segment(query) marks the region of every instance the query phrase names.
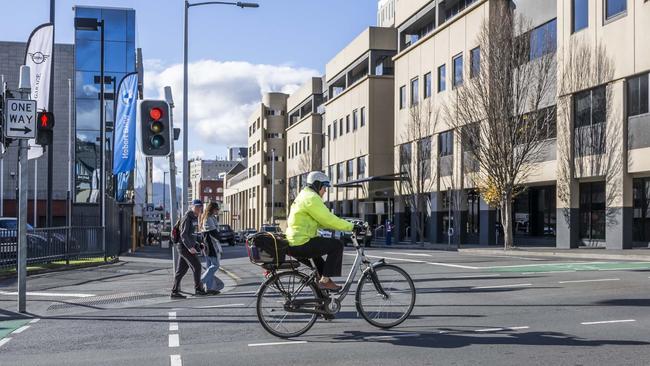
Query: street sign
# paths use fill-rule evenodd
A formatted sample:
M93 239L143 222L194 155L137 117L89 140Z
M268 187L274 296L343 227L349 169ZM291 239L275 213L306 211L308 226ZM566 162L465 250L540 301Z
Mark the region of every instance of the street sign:
M4 121L5 125L3 127L5 137L19 139L34 139L36 136L36 122L37 112L36 101L33 100L6 99L6 113Z
M162 218L162 211L155 208L153 204L147 204L147 205L143 207L142 215L144 223L145 222L160 222Z

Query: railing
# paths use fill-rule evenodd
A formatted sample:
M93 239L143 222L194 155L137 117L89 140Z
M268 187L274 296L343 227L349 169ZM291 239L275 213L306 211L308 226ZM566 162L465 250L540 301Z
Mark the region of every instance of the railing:
M381 239L385 239L386 232L385 227L384 225L381 225L374 229L374 234L373 238L377 240Z
M27 264L46 264L57 261L63 261L67 263L71 260L84 259L98 257L106 257L106 253L115 252L105 247L102 242L102 227L58 227L56 228L38 228L27 232ZM16 267L17 259L17 230L0 230L0 269L10 269Z

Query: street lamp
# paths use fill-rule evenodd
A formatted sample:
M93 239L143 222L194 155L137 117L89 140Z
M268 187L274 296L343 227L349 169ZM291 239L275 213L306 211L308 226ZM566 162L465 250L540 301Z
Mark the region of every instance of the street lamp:
M104 56L105 41L104 43L105 24L103 19L99 20L95 18L84 18L76 17L74 21L75 30L96 31L101 27L100 36L100 124L100 206L102 233L102 245L106 260L106 213L105 190L106 182L105 165L106 131L104 110L105 106L105 90L104 86L105 82L104 67L105 63Z
M242 8L258 8L260 4L245 2L232 2L210 1L194 3L190 4L188 0L184 0L184 25L183 64L183 128L183 154L182 158L183 162L182 203L182 209L184 213L187 208L187 197L189 177L188 160L188 11L190 7L206 5L233 5Z

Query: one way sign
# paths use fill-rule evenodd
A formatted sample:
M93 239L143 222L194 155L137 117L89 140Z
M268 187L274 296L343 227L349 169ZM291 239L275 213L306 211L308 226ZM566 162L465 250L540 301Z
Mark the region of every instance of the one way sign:
M5 124L3 127L5 137L17 139L31 139L35 138L36 132L37 105L35 100L6 99L6 107Z

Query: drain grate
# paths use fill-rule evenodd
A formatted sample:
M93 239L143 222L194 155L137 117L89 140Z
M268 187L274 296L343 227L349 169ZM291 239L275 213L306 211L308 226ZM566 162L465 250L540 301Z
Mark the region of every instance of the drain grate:
M53 311L77 307L99 307L107 305L116 305L124 303L146 300L168 296L169 295L137 292L125 293L90 297L51 304L46 311Z

